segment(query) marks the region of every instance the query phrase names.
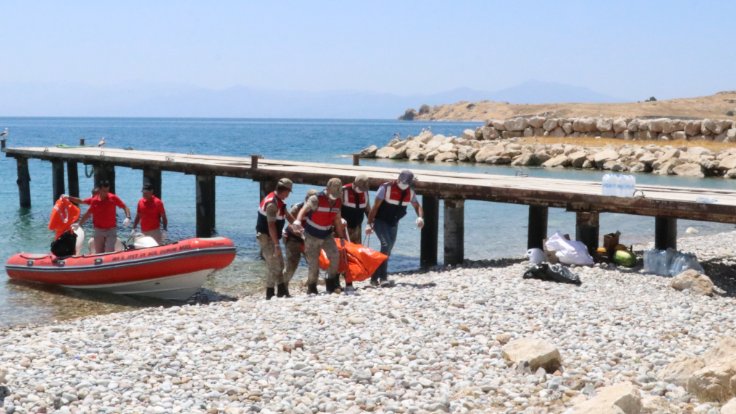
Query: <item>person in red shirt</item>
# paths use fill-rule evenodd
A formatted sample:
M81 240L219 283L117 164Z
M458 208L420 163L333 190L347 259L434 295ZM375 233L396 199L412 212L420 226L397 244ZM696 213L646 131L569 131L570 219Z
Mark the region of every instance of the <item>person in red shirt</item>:
M153 194L153 186L147 183L142 186L142 198L138 201L137 210L133 225L133 230L135 230L140 222L142 233L155 239L160 246L166 237L165 233L167 229L168 222L163 202Z
M95 232L94 237L94 247L96 253L109 252L114 251L117 238L117 226L116 207L123 209L125 213L126 218L122 224L126 227L130 225L130 211L123 201L113 193L109 192L110 183L106 180L102 180L99 185L99 193L90 200L90 206L80 220L79 225L83 225L91 215L93 219L93 224Z

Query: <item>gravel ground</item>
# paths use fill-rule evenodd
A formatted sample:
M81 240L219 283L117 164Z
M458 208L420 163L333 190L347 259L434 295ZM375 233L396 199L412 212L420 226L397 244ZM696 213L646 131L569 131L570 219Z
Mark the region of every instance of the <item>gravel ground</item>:
M645 400L671 412L718 413L719 405L700 403L682 388L659 380L658 371L680 354L700 355L723 335L736 333L734 277L736 266L733 244L736 232L716 236L681 238L680 249L695 252L724 294L710 298L670 289L668 278L643 274L639 270L602 266L573 268L583 282L581 286L521 279L527 263L515 259L419 273L392 275L396 287L375 289L359 283L358 294L308 297L300 290L293 298L264 301L260 295L206 305L157 308L92 317L48 325L0 330L0 398L6 413L243 413L389 412L400 413L445 412L486 412L529 413L562 412L600 387L626 380L638 385ZM508 364L501 355L502 342L532 336L554 343L562 354L563 368L556 373L530 372Z

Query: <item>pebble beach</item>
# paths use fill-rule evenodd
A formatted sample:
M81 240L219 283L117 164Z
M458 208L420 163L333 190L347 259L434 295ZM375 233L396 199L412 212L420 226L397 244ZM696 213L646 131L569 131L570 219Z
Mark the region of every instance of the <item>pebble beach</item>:
M681 251L694 251L721 294L710 297L673 290L669 278L643 274L640 267L629 269L606 265L571 268L582 280L581 286L521 278L528 264L522 258L469 264L463 267L391 275L393 288L373 288L358 282L358 295L306 295L301 287L294 287L293 298L265 301L260 294L229 302L138 310L42 325L0 329L0 412L11 413L363 413L489 412L494 413L562 413L596 393L599 388L629 380L641 391L643 412L720 413L720 403L699 401L682 387L660 379L658 371L681 355L701 355L721 337L736 333L736 254L733 247L736 231L707 237L684 237L677 241ZM558 347L563 367L551 373L517 366L504 359L501 347L511 340L529 337L542 339Z

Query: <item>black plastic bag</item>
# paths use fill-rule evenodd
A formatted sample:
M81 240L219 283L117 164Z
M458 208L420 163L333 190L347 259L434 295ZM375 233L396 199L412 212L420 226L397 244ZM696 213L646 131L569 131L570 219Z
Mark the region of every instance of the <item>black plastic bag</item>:
M525 279L533 278L548 281L552 281L560 283L566 283L578 285L582 283L579 277L566 267L559 264L550 265L546 263L541 263L533 265L527 269L523 275L524 280Z
M77 235L71 231L67 231L58 238L52 242L50 247L52 254L58 257L64 257L71 256L75 254Z

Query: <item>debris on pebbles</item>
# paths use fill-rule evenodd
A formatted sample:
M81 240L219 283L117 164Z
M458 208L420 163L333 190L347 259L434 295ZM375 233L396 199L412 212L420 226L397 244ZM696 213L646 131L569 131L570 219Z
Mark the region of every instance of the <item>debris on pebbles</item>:
M85 318L48 325L0 330L0 385L5 392L0 403L7 413L54 412L237 413L486 412L523 413L564 412L628 383L625 398L640 398L643 412L717 412L725 402L702 402L681 386L658 376L662 369L684 355L701 356L722 337L736 332L734 295L698 296L670 288L670 279L614 267L573 267L583 283L579 286L523 278L525 262L492 267L469 267L423 273L391 275L397 283L391 288L372 288L358 283L360 295L319 295L311 298L299 291L290 299L262 300L261 295L206 305L157 308ZM552 345L559 353L561 365L550 372L505 360L503 348L526 337ZM733 271L733 233L682 242L700 257L716 257Z

